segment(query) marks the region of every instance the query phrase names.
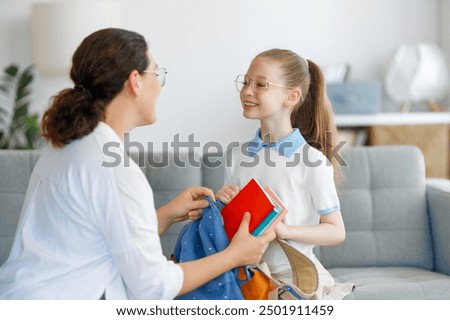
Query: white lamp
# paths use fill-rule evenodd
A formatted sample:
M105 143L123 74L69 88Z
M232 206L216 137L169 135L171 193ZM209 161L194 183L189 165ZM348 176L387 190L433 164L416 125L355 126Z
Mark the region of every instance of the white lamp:
M71 64L71 59L73 54L78 46L84 38L93 32L100 29L110 27L120 27L122 23L121 14L121 2L110 0L94 0L90 1L70 0L68 1L57 1L33 4L31 14L32 41L33 59L37 69L44 74L51 75L67 73Z
M402 111L409 111L411 103L423 102L427 102L430 107L436 106L436 102L443 100L449 91L450 83L450 76L447 59L442 50L434 44L419 43L408 45L404 44L399 47L395 54L393 59L389 65L385 79L385 86L387 92L395 102L402 105Z

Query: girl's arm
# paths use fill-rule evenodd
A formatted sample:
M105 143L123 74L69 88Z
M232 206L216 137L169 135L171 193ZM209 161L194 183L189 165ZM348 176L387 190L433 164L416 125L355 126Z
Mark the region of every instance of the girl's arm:
M216 254L197 260L179 264L183 270L184 278L182 288L179 293L180 295L193 290L223 273L236 267L247 265L255 265L259 263L261 259L267 244L275 238L274 232L257 237L252 236L248 230L250 218L250 213L245 213L239 229L231 241L230 245L224 250Z
M321 215L320 224L309 226L293 226L280 222L275 229L276 234L278 238L292 240L304 243L316 245L336 245L344 241L346 235L344 223L340 211L336 211L322 216Z

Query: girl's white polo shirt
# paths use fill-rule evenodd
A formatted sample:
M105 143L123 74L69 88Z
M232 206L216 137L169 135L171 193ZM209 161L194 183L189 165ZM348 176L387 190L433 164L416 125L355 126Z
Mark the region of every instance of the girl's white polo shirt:
M242 188L251 178L255 178L263 187L267 185L277 194L289 210L284 219L285 224L299 226L318 225L321 215L341 210L334 181L333 167L322 153L308 144L296 128L289 136L270 146L264 144L260 136L260 129L253 140L229 151L231 152L230 163L226 163L225 176L225 184L232 183ZM265 254L264 259L268 264L271 272L282 272L289 268L289 263L281 248L277 248L276 242L272 242ZM318 262L313 253L314 245L289 240L288 242L317 263Z

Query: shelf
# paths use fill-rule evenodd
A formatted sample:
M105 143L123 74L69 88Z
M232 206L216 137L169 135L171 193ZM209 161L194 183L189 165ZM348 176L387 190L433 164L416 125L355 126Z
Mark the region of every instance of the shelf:
M410 113L383 113L363 115L335 115L335 123L337 127L366 127L382 125L382 126L399 125L407 125L450 124L450 112L412 112Z
M338 129L339 140L347 142L349 146L372 145L414 145L420 148L424 156L427 177L445 178L449 178L450 168L450 112L414 112L409 113L383 113L367 115L335 115L335 122Z

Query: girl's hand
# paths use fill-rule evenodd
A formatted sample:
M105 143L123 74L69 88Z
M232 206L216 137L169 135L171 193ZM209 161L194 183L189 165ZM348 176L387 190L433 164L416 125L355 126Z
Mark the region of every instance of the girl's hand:
M232 239L227 249L231 252L231 256L235 259L235 266L256 265L259 263L263 255L267 244L271 241L275 239L275 233L272 232L256 237L250 234L249 231L250 214L246 212L238 230Z
M277 238L283 240L289 238L288 236L289 226L284 223L282 221L278 223L275 229L275 233Z
M235 185L231 184L222 186L218 191L217 190L216 197L217 199L222 201L224 204L228 204L237 194L239 192L239 188Z

